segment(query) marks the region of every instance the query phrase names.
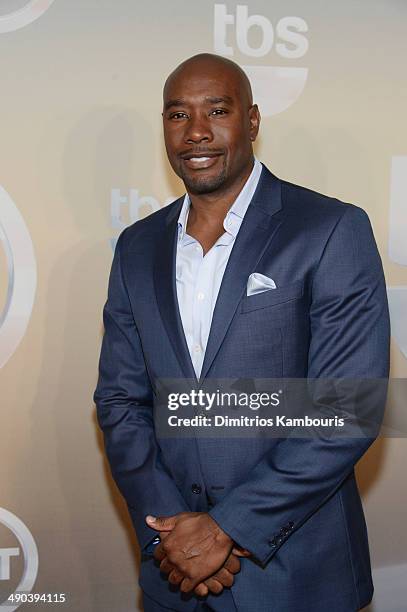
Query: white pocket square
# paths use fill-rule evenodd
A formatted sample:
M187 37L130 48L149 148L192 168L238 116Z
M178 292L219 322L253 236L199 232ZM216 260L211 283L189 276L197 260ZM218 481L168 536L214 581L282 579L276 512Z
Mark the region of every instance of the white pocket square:
M260 293L273 289L277 288L274 280L260 273L255 272L250 275L248 279L247 286L247 296L251 296Z

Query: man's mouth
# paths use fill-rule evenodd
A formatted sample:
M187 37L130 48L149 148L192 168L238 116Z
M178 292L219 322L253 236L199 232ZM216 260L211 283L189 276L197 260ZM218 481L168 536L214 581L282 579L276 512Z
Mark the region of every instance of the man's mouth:
M184 162L187 167L191 169L205 169L209 168L213 166L217 163L218 159L223 153L199 153L201 154L193 153L189 153L181 156L181 158Z

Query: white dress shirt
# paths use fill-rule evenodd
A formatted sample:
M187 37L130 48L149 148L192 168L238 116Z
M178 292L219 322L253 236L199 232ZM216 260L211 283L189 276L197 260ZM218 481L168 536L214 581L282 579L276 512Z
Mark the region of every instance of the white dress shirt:
M201 244L194 238L186 233L187 222L190 206L189 194L185 195L178 221L178 235L176 259L176 284L179 309L187 344L195 372L198 380L201 372L215 305L225 269L235 240L248 207L256 189L262 170L262 164L256 159L250 175L236 199L228 211L223 222L224 232L204 256Z

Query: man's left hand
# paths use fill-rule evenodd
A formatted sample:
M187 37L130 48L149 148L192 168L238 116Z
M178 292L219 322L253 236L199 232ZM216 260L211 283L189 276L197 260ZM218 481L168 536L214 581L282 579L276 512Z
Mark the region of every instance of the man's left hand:
M160 544L156 546L154 557L161 562L160 569L165 573L171 573L174 569L184 577L180 583L180 591L185 592L190 592L201 582L214 574L222 567L229 556L234 545L233 541L219 526L208 513L198 512L184 512L174 516L166 517L146 517L147 524L157 532L170 532Z

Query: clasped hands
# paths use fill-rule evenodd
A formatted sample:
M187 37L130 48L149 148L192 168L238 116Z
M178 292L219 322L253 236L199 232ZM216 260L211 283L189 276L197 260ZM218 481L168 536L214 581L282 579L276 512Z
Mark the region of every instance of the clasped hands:
M181 591L186 593L193 591L199 596L205 596L210 592L218 594L226 587L232 586L234 579L234 575L240 571L240 557L250 556L250 552L237 546L231 538L225 533L208 513L202 512L183 512L176 515L167 517L158 517L146 516L146 522L149 527L160 533L161 543L156 546L154 553L155 559L160 562L160 570L168 575L168 580L171 584L178 585Z

